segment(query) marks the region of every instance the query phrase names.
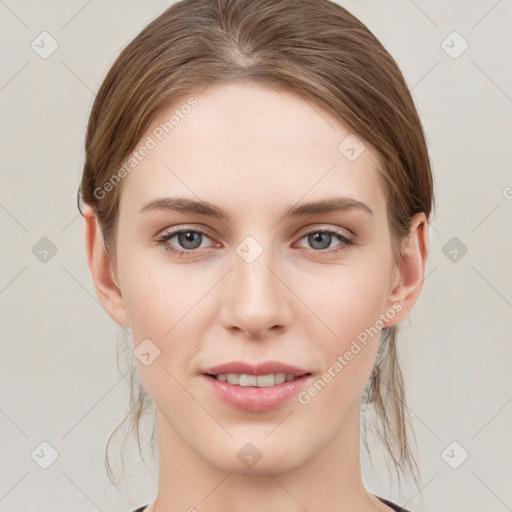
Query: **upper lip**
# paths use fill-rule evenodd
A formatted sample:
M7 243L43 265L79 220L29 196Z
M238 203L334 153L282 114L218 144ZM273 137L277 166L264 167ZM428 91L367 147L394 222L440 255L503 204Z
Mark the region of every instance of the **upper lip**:
M265 375L277 373L282 373L291 374L297 377L310 373L300 368L284 363L276 361L268 361L257 364L256 365L241 361L234 361L207 368L203 373L210 375L228 374L229 373L253 375Z

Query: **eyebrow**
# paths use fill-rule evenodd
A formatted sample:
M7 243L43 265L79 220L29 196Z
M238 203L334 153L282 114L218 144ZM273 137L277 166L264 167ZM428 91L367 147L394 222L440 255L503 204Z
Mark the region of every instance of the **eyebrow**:
M300 217L317 214L334 213L339 213L356 209L363 211L374 216L373 210L366 204L355 199L347 197L334 197L287 207L282 215L283 218ZM142 206L140 213L161 209L209 216L221 220L226 220L230 218L229 212L221 208L206 201L201 201L183 197L163 197L149 201Z

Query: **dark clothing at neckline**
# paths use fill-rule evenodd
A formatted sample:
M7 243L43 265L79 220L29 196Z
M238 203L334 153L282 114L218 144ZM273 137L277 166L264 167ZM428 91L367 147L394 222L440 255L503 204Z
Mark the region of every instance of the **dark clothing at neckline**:
M385 504L393 509L394 511L399 512L411 512L399 506L398 505L378 496L376 496L379 500ZM148 505L146 505L135 510L134 512L142 512L146 509Z

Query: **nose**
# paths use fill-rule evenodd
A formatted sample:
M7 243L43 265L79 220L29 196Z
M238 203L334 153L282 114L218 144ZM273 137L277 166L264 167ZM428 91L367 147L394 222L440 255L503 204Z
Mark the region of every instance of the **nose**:
M221 292L221 305L218 317L222 325L227 329L240 336L242 334L249 339L264 339L270 335L282 332L291 324L292 312L290 301L293 296L286 284L286 280L281 266L277 264L271 250L263 250L254 260L256 246L249 244L249 251L243 251L248 248L242 244L232 259L233 267L223 281Z

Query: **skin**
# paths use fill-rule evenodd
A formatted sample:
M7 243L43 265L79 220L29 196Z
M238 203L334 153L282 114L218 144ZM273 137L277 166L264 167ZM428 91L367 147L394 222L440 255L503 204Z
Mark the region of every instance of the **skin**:
M242 412L223 403L208 390L199 374L209 366L235 360L259 361L279 360L304 368L318 379L348 349L355 338L399 302L401 309L381 327L402 323L421 293L428 248L427 220L423 212L412 218L409 236L403 240L401 262L393 261L384 190L376 174L380 156L371 145L354 161L349 161L337 148L350 132L342 123L294 93L247 83L214 85L194 95L199 104L122 181L115 265L111 265L103 246L99 225L91 207L85 212L88 261L98 296L108 314L120 325L131 328L134 346L149 338L161 353L148 367L135 358L145 388L156 405L160 455L159 492L147 512L182 510L249 512L387 511L392 510L365 489L361 476L360 459L359 400L375 362L379 339L377 335L306 405L294 398L276 410L262 413ZM159 210L139 213L144 202L158 197L178 195L207 201L230 211L231 217L224 221L198 214ZM352 197L367 204L375 215L359 210L311 215L304 218L282 219L282 213L287 206L334 196ZM171 227L207 230L192 258L180 257L169 252L154 239ZM344 243L334 236L325 238L322 246L305 236L326 227L357 236L357 242L334 254L327 254ZM250 265L236 253L237 246L249 235L262 247L263 253ZM263 454L255 466L245 467L236 454L249 441ZM176 109L175 105L157 115L141 142ZM183 251L185 247L176 236L165 243Z

